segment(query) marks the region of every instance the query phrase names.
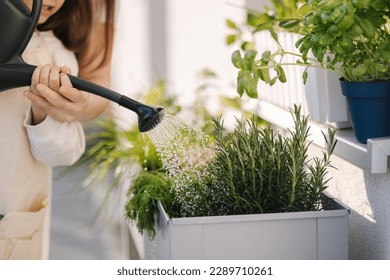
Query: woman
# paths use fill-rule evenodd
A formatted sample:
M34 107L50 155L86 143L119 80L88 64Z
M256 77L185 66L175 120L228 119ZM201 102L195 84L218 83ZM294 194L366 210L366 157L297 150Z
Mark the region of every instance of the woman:
M51 167L72 164L81 156L85 147L85 139L80 121L92 119L104 111L109 102L99 97L73 88L66 74L71 72L83 78L106 87L110 87L110 69L113 32L114 0L44 0L37 30L23 54L24 61L38 66L32 76L31 86L27 88L15 89L0 93L0 145L2 152L0 163L0 219L0 259L36 259L48 257L51 180ZM27 7L32 8L32 0L23 0Z

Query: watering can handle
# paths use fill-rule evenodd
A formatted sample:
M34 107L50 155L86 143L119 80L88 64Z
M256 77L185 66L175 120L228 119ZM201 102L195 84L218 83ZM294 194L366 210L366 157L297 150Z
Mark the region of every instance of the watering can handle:
M25 37L23 41L20 45L17 53L19 56L15 57L21 59L21 55L27 46L35 30L39 20L41 12L43 0L33 0L33 4L32 9L30 16L31 20L31 23L26 34L24 35ZM25 5L24 4L24 3L20 0L21 4Z
M26 38L24 42L22 44L19 49L20 50L20 54L24 51L32 36L35 30L39 20L41 12L43 0L33 0L33 4L31 14L31 24L27 35L26 33Z
M35 28L38 23L40 16L42 5L43 0L33 0L33 5L31 13L32 25L34 26L34 30Z

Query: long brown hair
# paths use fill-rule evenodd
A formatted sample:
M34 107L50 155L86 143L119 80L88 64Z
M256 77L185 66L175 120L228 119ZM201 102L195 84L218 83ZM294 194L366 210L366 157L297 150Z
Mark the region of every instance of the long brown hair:
M104 38L100 38L104 43L104 56L101 63L104 63L108 57L113 38L112 32L113 28L115 0L65 0L64 4L58 12L50 17L46 22L38 26L39 31L53 30L54 34L60 39L67 48L75 52L78 57L84 53L89 45L91 30L96 27L93 25L105 16L105 23ZM101 50L102 45L97 42L93 42L96 46L96 52Z

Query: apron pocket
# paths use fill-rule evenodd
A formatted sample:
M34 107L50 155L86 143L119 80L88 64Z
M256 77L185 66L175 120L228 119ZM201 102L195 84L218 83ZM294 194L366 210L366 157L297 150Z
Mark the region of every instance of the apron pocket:
M6 214L0 222L0 259L40 259L42 254L42 231L46 214L46 206L38 211L32 212L15 212Z

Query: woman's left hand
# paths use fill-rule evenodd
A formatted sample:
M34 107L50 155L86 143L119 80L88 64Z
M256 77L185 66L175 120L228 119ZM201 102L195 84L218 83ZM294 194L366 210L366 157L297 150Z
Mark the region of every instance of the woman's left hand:
M74 88L67 74L70 74L70 69L65 66L59 67L47 64L49 65L38 66L33 73L30 89L23 94L32 102L32 124L35 125L41 123L46 117L48 115L57 120L63 122L68 122L83 119L83 109L88 106L89 98L89 94Z

